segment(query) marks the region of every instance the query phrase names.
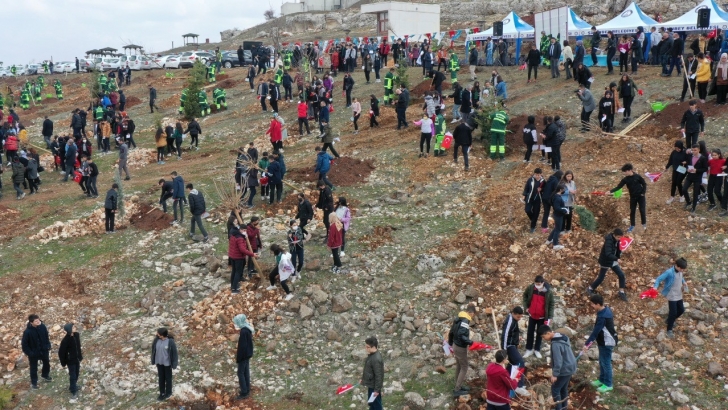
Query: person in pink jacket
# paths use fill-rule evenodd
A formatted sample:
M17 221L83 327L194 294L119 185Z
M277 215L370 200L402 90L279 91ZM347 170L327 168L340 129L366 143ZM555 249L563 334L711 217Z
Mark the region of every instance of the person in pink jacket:
M351 214L350 210L347 205L347 201L345 197L339 197L335 205L335 212L337 216L343 225L343 230L341 233L342 239L342 243L340 251L340 256L345 256L346 238L346 232L350 229Z

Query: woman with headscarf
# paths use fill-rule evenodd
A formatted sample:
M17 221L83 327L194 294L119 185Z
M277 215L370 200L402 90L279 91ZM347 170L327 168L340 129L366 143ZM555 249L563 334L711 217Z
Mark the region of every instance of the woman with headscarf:
M233 318L233 323L236 329L240 330L236 353L237 373L240 391L235 400L242 400L247 399L250 393L250 373L249 364L254 352L254 346L252 338L255 331L253 326L248 321L246 315L240 314Z
M332 269L332 273L340 273L342 264L340 258L340 250L343 244L343 224L335 212L331 212L329 215L329 227L327 243L327 247L331 250L334 262L334 266Z
M583 40L577 40L576 45L574 52L574 57L572 65L573 69L573 76L577 82L578 81L577 76L577 69L579 65L583 63L585 53L585 49L583 45Z
M721 105L726 104L726 96L728 92L728 53L722 53L719 61L716 65L715 74L717 90L716 100L716 104Z

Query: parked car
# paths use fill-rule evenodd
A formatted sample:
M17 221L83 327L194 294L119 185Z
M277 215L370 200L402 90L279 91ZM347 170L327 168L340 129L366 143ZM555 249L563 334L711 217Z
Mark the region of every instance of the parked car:
M0 67L0 77L11 77L12 75L10 71L9 67Z
M88 72L93 70L94 68L94 63L92 59L88 59L83 58L79 59L79 70L82 72ZM75 61L71 62L72 66L72 70L76 71L75 70Z
M16 74L14 75L19 76L26 75L27 68L23 65L17 65L15 66L16 70ZM8 72L10 72L12 65L11 65L7 67ZM12 75L12 74L13 73L9 74Z
M53 68L53 72L56 73L71 73L74 69L75 71L75 62L64 61L62 62L58 62L54 63Z
M238 57L237 51L232 51L226 52L222 54L222 63L223 67L228 68L251 65L252 61L252 54L250 50L244 50L244 62L240 62Z
M208 65L210 61L214 60L214 55L211 53L203 51L195 51L193 52L185 52L181 54L179 66L182 68L191 68L196 60L200 60L203 64Z
M148 70L152 69L154 64L153 60L149 57L145 56L141 56L141 69L144 70Z
M175 56L170 56L165 62L164 67L169 69L170 68L179 69L180 67L180 62L181 58L180 55L173 55Z
M28 66L27 64L25 75L38 75L39 73L40 65L38 64L29 64Z
M141 61L142 56L140 55L131 55L126 62L125 66L127 63L131 70L141 70L142 68L142 59Z
M167 61L171 58L178 57L178 55L176 54L168 54L170 55L165 55L152 59L151 64L152 62L152 68L156 69L167 68L166 65Z
M114 58L108 57L102 59L101 65L101 69L105 71L118 69L121 65L120 63L120 59L115 57Z

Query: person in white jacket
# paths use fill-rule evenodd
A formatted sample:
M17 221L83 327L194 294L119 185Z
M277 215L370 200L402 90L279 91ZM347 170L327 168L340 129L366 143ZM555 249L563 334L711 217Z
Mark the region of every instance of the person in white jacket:
M419 125L421 128L420 149L419 158L428 157L430 149L430 144L433 133L434 127L432 119L427 116L427 112L422 113L422 119L418 121L414 121L414 125ZM424 145L426 142L427 149L428 150L424 151Z

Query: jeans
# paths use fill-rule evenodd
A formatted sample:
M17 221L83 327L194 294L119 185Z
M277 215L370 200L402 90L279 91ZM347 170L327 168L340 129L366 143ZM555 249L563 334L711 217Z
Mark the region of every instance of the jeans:
M556 410L568 410L568 394L569 396L568 388L570 380L572 376L568 375L569 376L558 376L555 382L552 383L551 390L553 401L557 403L554 408ZM559 401L564 400L563 403Z
M318 180L322 181L328 186L333 189L334 187L332 183L328 180L327 176L327 172L319 172L319 175Z
M547 239L551 241L554 246L558 245L559 238L563 225L564 216L557 214L555 211L553 216L554 220L554 228L551 232Z
M524 361L519 351L518 350L517 346L508 346L506 350L507 350L508 360L510 365L506 368L510 374L511 366L516 366L520 368L526 367ZM521 377L518 382L518 387L523 387L525 379L525 372Z
M361 113L358 113L353 115L353 123L355 131L358 131L358 121L361 115Z
M80 369L80 364L78 363L73 364L69 363L67 366L69 375L69 390L71 394L75 394L78 390L77 383L79 375Z
M573 212L574 208L573 206L569 207L568 206L569 212L569 213L564 216L563 221L564 221L562 230L565 231L571 231L572 229Z
M625 275L618 264L610 267L601 266L597 277L590 287L592 290L596 290L598 286L602 283L609 269L613 270L618 277L619 283L619 289L626 289L626 280Z
M303 125L305 125L307 133L310 134L310 131L308 119L305 117L303 118L298 118L299 131L299 135L303 135Z
M596 67L598 62L596 47L597 45L593 45L591 52L592 65Z
M683 300L676 301L668 301L669 311L667 321L667 330L671 331L677 318L678 318L684 313L685 309L684 310Z
M269 279L271 286L275 286L275 279L279 274L278 267L274 267L269 274ZM288 286L287 285L287 280L281 280L281 285L284 290L286 294L290 294L290 290Z
M690 132L686 131L685 134L685 139L686 139L685 143L686 147L693 147L691 146L698 143L699 135L699 131Z
M106 232L114 232L115 216L115 211L110 209L106 208L105 209L105 226Z
M550 202L543 202L544 213L543 216L542 220L541 227L545 229L548 227L548 220L552 206Z
M340 268L342 265L340 258L340 248L335 248L331 249L334 262L334 266Z
M16 191L17 196L20 197L23 193L23 189L21 188L22 184L23 183L17 183L13 182L13 186Z
M245 263L246 259L230 259L231 263L231 290L235 291L239 290L239 283L242 279L244 275Z
M256 187L254 186L248 188L250 192L248 202L247 200L247 204L248 206L252 206L254 197L256 194Z
M462 152L464 160L465 167L467 168L469 167L469 163L468 152L470 148L470 145L460 145L456 143L455 142L453 153L453 157L455 162L457 162L458 156L458 148L461 147Z
M168 199L172 197L172 193L166 192L161 195L159 203L161 204L165 213L167 212L167 205L166 203Z
M273 204L274 202L274 195L278 203L282 201L283 182L277 183L271 183L273 182L269 183L270 191L270 195L269 204Z
M590 130L590 117L592 113L592 111L588 111L588 113L582 106L581 117L582 129L588 131Z
M37 385L38 380L38 376L37 372L38 368L38 361L42 361L41 376L45 378L49 377L50 369L49 356L49 352L43 352L43 355L38 357L28 357L30 371L31 383L33 385Z
M373 402L368 404L369 406L369 410L383 410L381 391L379 394ZM367 399L371 396L374 391L374 389L372 388L368 388Z
M192 215L191 222L191 226L190 231L191 235L195 235L195 227L197 224L197 226L205 239L206 237L207 239L208 235L202 224L201 215Z
M172 392L172 367L157 364L159 389L160 395L167 396L171 396Z
M346 232L348 232L344 229L343 228L341 232L342 234L342 241L341 252L345 252L346 244Z
M455 391L459 391L465 381L467 375L468 367L468 351L466 347L461 347L453 344L453 349L456 362L455 377L456 375Z
M552 78L560 77L559 66L559 59L557 58L550 58L549 61L550 59L551 72Z
M600 372L599 381L603 384L611 388L613 384L612 377L612 354L614 347L612 346L598 346L599 354L599 360Z
M174 220L181 222L183 222L184 218L184 205L187 201L183 198L175 198L173 201ZM179 220L178 217L177 209L179 206Z
M396 109L397 119L397 129L399 129L402 127L407 127L408 125L406 121L406 109L402 109L398 108Z
M526 349L540 351L542 339L541 336L536 334L538 327L544 325L545 319L535 319L529 316L528 322L527 335ZM534 335L535 337L535 345L534 342Z
M460 104L453 104L453 112L452 110L453 115L453 119L459 119L461 118L460 111Z
M669 75L671 75L674 68L677 67L677 72L680 76L682 72L680 62L680 56L673 56L670 61L670 65L669 69L667 73Z
M692 185L693 188L693 193L692 210L694 211L696 208L700 191L701 183L701 177L699 176L695 177L695 175L692 180L686 178L683 184L683 193L685 200L687 204L691 204L689 189Z
M291 256L291 263L294 265L296 272L300 272L302 270L304 262L304 248L296 244L291 251L292 258Z
M647 222L646 217L646 201L644 195L640 195L635 197L630 196L630 226L635 226L636 212L637 206L639 205L640 216L642 225L646 225Z
M89 176L87 182L87 190L89 195L94 196L98 196L97 185L97 179L98 175L92 175L94 176Z
M250 376L249 359L245 359L237 363L237 375L239 380L240 396L247 397L250 393Z
M665 74L665 76L668 72L668 70L669 56L665 55L661 55L660 57L660 61L662 66L662 74Z
M616 49L613 48L608 50L607 57L607 63L608 73L612 73L613 71L613 64L612 62L614 57L616 53Z
M530 202L525 205L525 212L529 218L530 222L530 229L533 230L537 227L536 226L540 212L541 206L541 201L536 201L534 202Z

